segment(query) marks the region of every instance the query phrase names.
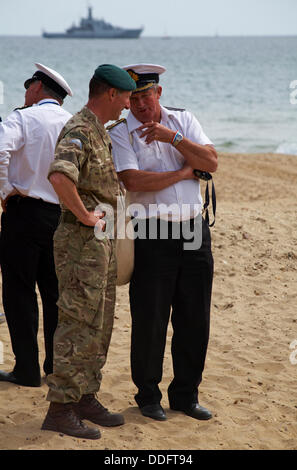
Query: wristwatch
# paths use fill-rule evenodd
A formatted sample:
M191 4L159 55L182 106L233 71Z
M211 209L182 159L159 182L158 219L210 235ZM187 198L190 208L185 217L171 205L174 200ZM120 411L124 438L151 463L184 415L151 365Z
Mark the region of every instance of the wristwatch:
M175 136L172 142L172 144L175 148L183 139L183 135L179 132L176 132Z

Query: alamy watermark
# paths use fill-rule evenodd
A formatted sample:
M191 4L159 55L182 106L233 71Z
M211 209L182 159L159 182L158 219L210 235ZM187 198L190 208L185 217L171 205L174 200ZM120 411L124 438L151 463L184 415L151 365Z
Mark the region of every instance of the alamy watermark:
M184 250L197 250L201 247L202 241L202 218L199 205L194 205L184 204L180 205L176 204L167 205L163 204L149 204L147 208L143 204L135 203L124 207L122 197L117 197L117 217L112 206L108 204L101 204L96 207L95 214L100 212L106 214L101 219L106 223L105 228L102 232L99 221L95 226L94 231L97 239L102 239L106 238L113 239L149 239L183 239L184 243ZM193 212L196 213L196 217L191 216ZM130 214L134 214L131 219Z

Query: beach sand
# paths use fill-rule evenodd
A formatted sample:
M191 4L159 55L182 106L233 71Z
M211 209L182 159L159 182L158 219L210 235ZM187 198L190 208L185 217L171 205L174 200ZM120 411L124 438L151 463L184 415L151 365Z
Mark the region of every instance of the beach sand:
M22 387L7 383L0 383L0 449L64 450L167 450L232 450L280 450L297 449L297 344L297 317L296 313L297 273L297 220L296 215L297 185L297 156L266 154L221 154L219 156L219 168L214 178L217 196L217 214L215 227L211 228L215 263L215 271L212 304L210 341L203 380L199 390L200 403L213 411L213 419L205 422L196 420L168 409L167 387L172 377L170 350L171 327L169 327L161 389L163 393L162 403L168 415L167 422L158 422L144 417L139 413L134 400L135 388L131 380L129 360L131 325L127 286L118 288L115 323L108 359L103 372L103 382L99 398L107 408L124 413L126 424L118 428L101 428L102 438L94 442L40 430L48 405L46 401L47 387L34 388ZM0 325L0 338L4 346L4 363L0 368L9 372L14 364L7 327L6 323ZM42 323L40 329L40 364L43 359Z

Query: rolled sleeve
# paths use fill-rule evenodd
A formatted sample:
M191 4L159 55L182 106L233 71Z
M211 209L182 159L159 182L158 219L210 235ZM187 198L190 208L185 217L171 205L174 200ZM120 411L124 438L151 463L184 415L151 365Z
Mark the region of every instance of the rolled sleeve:
M50 166L48 175L48 179L54 173L58 172L63 174L73 181L75 185L77 185L79 176L79 171L77 167L71 162L63 160L55 160Z
M210 139L205 134L201 125L194 115L188 112L185 112L187 121L185 128L185 136L191 140L192 141L197 143L201 145L214 145Z
M115 168L118 173L125 170L132 169L139 170L139 166L137 157L129 139L129 135L126 128L124 126L122 130L115 129L109 132L112 142L112 152L114 163Z

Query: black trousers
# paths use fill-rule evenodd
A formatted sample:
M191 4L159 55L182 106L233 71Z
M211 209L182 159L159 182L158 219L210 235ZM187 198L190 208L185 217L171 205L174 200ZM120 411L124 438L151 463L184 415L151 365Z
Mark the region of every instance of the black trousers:
M53 255L53 235L56 229L60 216L60 205L47 203L40 199L26 198L15 196L8 200L7 211L2 214L1 223L0 253L2 277L2 290L3 304L11 340L12 348L15 358L14 374L24 383L32 383L40 381L40 372L37 334L38 334L39 313L36 290L36 283L39 290L42 302L43 312L45 351L45 360L43 366L44 372L48 374L52 373L53 365L53 336L57 324L58 310L56 304L58 297L58 285L55 270Z
M175 239L162 239L135 239L135 267L130 286L130 300L132 320L131 359L132 378L139 391L134 398L140 407L150 404L160 403L162 395L158 385L162 378L163 360L170 313L173 330L171 348L174 376L168 388L169 405L173 408L182 409L198 401L198 387L202 378L209 337L210 311L213 271L213 260L209 227L202 218L202 245L198 250L184 250L185 238Z

